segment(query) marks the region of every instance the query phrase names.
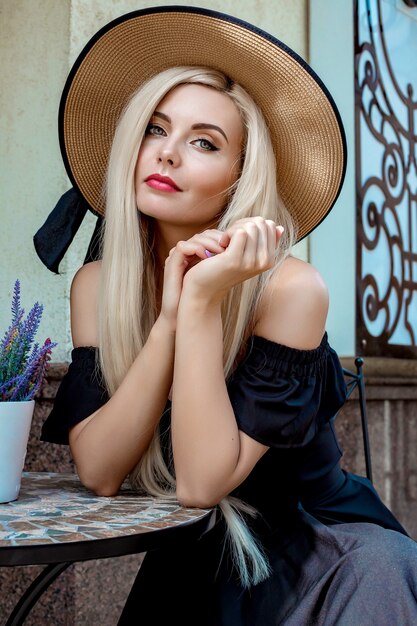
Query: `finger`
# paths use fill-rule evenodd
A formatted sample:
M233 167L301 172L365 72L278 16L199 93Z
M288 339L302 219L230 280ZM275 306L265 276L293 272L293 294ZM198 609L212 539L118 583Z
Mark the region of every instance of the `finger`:
M194 236L190 239L191 242L195 242L204 246L205 250L210 251L211 255L220 253L224 251L225 247L219 243L220 238L223 233L220 231L216 231L206 231L203 233L198 234Z
M244 225L244 229L247 234L247 238L245 248L243 254L242 263L245 268L248 269L255 266L257 262L257 258L259 253L258 247L261 234L261 230L259 225L252 221Z
M259 217L253 219L258 229L258 238L257 253L261 262L266 262L269 257L268 236L268 229L269 229L267 221L263 218Z
M267 236L267 248L269 256L274 256L277 244L277 228L275 222L272 220L266 220Z
M233 258L237 265L241 266L243 256L245 249L248 235L246 230L242 228L237 228L234 232L226 251L227 256Z
M228 232L231 233L231 242L229 245L229 249L234 244L232 248L233 254L240 254L239 264L241 268L246 270L251 269L257 264L257 255L260 226L260 221L254 218L238 220L235 224L234 223ZM242 233L247 234L244 238L244 246L242 242L243 237Z
M218 240L219 245L225 248L229 245L231 237L229 231L222 231Z
M285 230L283 226L280 225L276 227L276 236L277 244L278 242L282 236Z
M196 241L189 240L187 241L178 241L175 247L174 253L182 255L184 257L191 257L196 256L202 259L206 258L204 251L205 249L204 244Z
M245 228L248 223L254 223L259 225L264 223L268 220L260 216L256 216L248 218L243 218L239 219L228 227L225 232L231 235L235 232L237 228Z
M249 237L245 252L245 260L249 267L253 266L253 269L264 271L270 268L274 265L276 244L276 224L271 220L266 220L261 217L255 217L247 226Z
M230 242L230 235L226 231L222 232L223 231L218 231L219 234L216 237L216 245L211 249L207 248L205 251L207 257L211 257L220 252L224 252L224 251L228 246Z
M179 241L176 246L175 249L178 253L188 258L195 257L201 260L207 259L210 256L218 254L225 250L215 242L212 238L199 236L199 237L194 236L191 240L185 241Z
M206 249L210 251L213 254L218 254L222 252L224 252L226 246L222 245L219 241L220 237L219 235L216 235L218 236L199 239L203 245L205 245Z
M253 218L242 218L237 220L228 226L228 228L223 232L230 238L235 233L237 229L242 228L243 228L248 221Z

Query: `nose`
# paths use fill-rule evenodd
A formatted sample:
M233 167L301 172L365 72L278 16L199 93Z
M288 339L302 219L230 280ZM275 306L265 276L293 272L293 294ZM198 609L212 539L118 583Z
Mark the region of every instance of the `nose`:
M164 164L168 164L173 167L175 167L180 163L180 158L179 153L175 146L171 143L166 143L160 150L158 156L158 161Z

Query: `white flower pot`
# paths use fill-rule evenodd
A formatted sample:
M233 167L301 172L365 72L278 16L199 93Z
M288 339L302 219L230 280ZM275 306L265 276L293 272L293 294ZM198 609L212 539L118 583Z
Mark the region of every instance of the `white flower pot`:
M29 401L5 402L0 402L0 503L9 502L17 499L19 494L21 482L21 478L27 451L27 447L35 403L34 399Z

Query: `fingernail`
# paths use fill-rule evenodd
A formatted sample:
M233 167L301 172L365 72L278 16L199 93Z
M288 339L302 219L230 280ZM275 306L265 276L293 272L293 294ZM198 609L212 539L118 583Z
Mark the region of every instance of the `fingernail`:
M215 253L210 252L209 250L205 249L205 253L206 257L210 257L214 256Z

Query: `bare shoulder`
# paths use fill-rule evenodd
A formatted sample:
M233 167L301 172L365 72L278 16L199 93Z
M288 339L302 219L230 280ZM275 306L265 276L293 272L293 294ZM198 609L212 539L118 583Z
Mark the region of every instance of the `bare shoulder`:
M258 319L255 329L255 333L281 344L304 350L313 349L319 345L325 331L329 302L328 290L324 280L319 271L312 265L295 257L289 256L284 261L271 278L265 290L260 304Z
M101 261L95 261L84 265L76 272L72 281L70 294L71 312L71 325L72 339L74 347L85 346L98 346L98 318L97 316L98 294L101 266Z

